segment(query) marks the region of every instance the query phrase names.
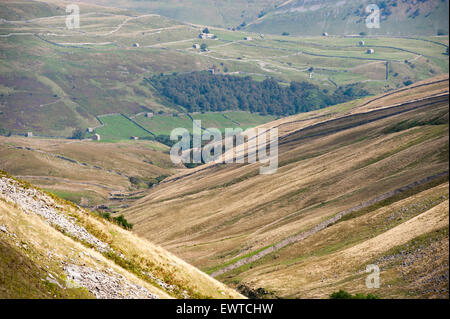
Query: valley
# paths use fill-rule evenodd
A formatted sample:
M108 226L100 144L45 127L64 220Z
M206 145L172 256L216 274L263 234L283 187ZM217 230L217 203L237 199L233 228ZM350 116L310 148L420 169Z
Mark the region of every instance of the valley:
M124 0L78 0L80 28L67 28L66 0L4 0L0 5L0 298L52 299L327 299L346 293L362 298L389 299L448 299L449 243L449 119L448 0L399 1L375 1L381 9L381 29L367 29L364 1L295 0L215 1L208 0L146 1ZM203 134L216 127L224 139L225 128L277 129L277 171L270 175L260 174L261 162L229 163L220 162L176 163L171 156L173 129L180 128L193 136L195 124ZM261 132L215 160L231 155L248 160L269 146L265 134ZM368 269L375 266L379 269L380 285L375 290L367 285ZM250 141L264 142L252 148Z
M32 13L15 12L13 0L0 23L0 37L3 61L0 67L0 134L23 135L30 131L37 137L70 137L75 129L95 128L101 126L100 117L111 114L122 114L130 118L148 112L158 115L157 122L178 121L170 118L177 114L182 119L188 111L161 96L145 79L154 75L213 70L217 74L249 76L258 81L273 78L281 84L293 81L307 81L325 90L333 90L340 86L358 83L371 94L377 94L448 72L448 37L396 38L382 37L296 37L254 33L209 27L216 38L199 40L199 35L205 27L176 21L154 14L139 14L123 9L107 8L89 4L80 4L80 29L65 30L65 15L61 10L64 2L52 0L42 4L42 11L50 10L41 17L32 19ZM138 135L167 134L167 130L161 130L157 123L143 126L151 133ZM193 49L194 44L206 44L207 50ZM123 139L124 135L112 136L107 134L107 140ZM273 118L262 119L257 124L271 121ZM192 127L186 120L181 126ZM367 49L374 49L374 54L367 54ZM117 131L115 125L107 131ZM52 12L56 12L54 17L48 17ZM29 20L14 20L18 17Z
M262 288L280 297L320 297L344 287L348 291L367 291L358 282L364 262L354 261L351 269L314 271L311 276L294 269L313 265L319 256L325 264L331 264L328 259L380 238L390 242L388 233L396 234L396 229L421 214L437 205L445 206L448 196L448 79L441 81L420 84L408 90L408 95L401 91L377 100L354 102L276 121L269 124L279 126L279 169L275 175L267 176L257 175L258 164L205 165L185 175L181 173L167 179L146 196L124 211L127 218L136 224L135 232L160 244L225 282L238 286L244 283L255 290ZM353 228L351 236L344 234L321 247L313 245L314 239L339 229L345 225ZM401 282L395 285L387 281L381 297L409 296L407 285ZM448 227L446 208L437 209L443 216L437 228L421 228L420 236ZM415 239L415 234L374 253L373 258L379 258L389 250ZM408 211L407 215L388 223L384 220L400 209ZM336 279L328 278L326 289L318 278L327 276L333 272ZM294 283L308 283L307 288L288 285ZM395 267L389 270L389 276L397 276ZM183 224L175 223L180 217L184 220ZM367 226L349 226L359 222ZM320 295L313 294L315 284ZM423 206L422 200L433 204ZM282 268L289 275L283 276Z

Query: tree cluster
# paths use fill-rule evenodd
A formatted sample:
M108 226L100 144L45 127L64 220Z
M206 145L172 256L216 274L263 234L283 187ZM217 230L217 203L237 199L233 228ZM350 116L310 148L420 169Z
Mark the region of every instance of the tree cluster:
M217 112L235 110L239 110L271 115L284 116L315 110L344 102L367 95L369 93L357 85L350 85L338 88L334 90L323 89L313 84L306 82L293 82L289 85L283 85L274 79L267 79L260 82L254 80L250 77L244 77L225 75L215 75L208 72L195 72L184 74L160 75L147 79L156 89L159 93L175 103L184 107L189 112Z

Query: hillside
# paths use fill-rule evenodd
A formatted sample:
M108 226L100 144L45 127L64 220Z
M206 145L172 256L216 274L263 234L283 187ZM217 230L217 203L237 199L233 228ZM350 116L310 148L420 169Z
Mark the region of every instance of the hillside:
M239 294L164 250L101 218L81 208L35 188L29 184L12 178L1 171L0 176L0 298L77 298L124 299L211 298L243 298Z
M256 19L263 10L270 10L277 4L281 4L284 0L255 0L251 1L231 0L223 0L219 1L209 0L134 0L83 0L83 2L92 3L120 8L132 9L139 12L156 13L177 20L200 24L216 26L236 26L245 21L250 21Z
M258 175L259 164L209 164L172 176L150 190L149 194L124 211L126 217L135 224L135 232L161 245L223 281L244 290L269 292L267 296L323 298L340 289L356 293L371 293L364 285L366 265L375 263L381 267L382 287L375 292L382 298L448 297L448 135L448 74L379 97L359 100L312 112L281 119L262 126L267 127L277 126L279 131L279 169L275 175Z
M146 1L130 0L116 0L112 1L98 0L82 0L85 2L130 9L140 12L151 13L156 13L176 20L205 25L240 28L254 32L260 32L266 34L279 34L286 32L298 36L317 36L327 31L330 35L349 35L364 32L374 35L399 36L437 35L438 32L448 34L448 14L449 4L448 0L416 0L412 1L390 0L379 0L370 2L363 0L346 0L342 1L328 0L254 0L250 1L228 0L223 1L203 0L199 1L187 0L171 0L167 1L151 0ZM365 10L366 5L376 3L381 10L381 29L366 29L364 21L368 15Z
M283 32L288 32L294 35L320 35L324 32L334 35L352 35L364 32L370 35L401 36L410 36L448 34L448 18L449 0L442 0L402 1L398 0L374 1L352 0L348 1L318 0L309 1L301 0L291 0L268 13L268 14L248 25L247 29L256 32L279 34ZM372 3L377 4L380 9L380 29L370 29L366 27L365 20L368 15L365 10L367 5Z
M42 139L18 137L0 137L0 168L12 174L28 181L35 185L82 206L96 209L100 206L109 211L114 211L127 206L130 202L143 196L142 192L149 188L151 183L157 183L157 181L175 173L180 167L173 165L168 154L169 148L159 143L148 141L127 141L114 143L55 139Z
M80 29L68 30L65 26L64 8L67 3L59 0L33 1L9 1L1 3L0 20L0 45L3 62L0 67L0 135L23 135L28 132L41 137L70 137L75 129L98 128L100 134L110 141L129 139L133 135L144 137L167 134L166 123L175 121L183 127L192 127L192 120L179 120L189 118L188 109L166 98L144 80L156 75L211 70L220 75L249 76L257 82L271 77L283 85L294 82L306 82L319 86L321 90L334 90L338 87L358 83L372 95L398 88L448 72L448 37L401 38L369 37L356 38L340 37L301 37L274 35L263 36L245 31L233 31L220 28L209 28L218 38L201 40L199 35L203 27L170 19L159 15L80 3ZM221 114L206 114L213 122L221 124L220 128L229 126L230 122ZM257 118L256 125L274 120L254 113ZM147 112L156 113L155 121L148 121L143 115ZM208 45L207 51L193 48L194 44ZM123 117L137 120L145 130ZM375 50L373 54L366 54L370 48ZM237 122L245 127L247 123ZM104 119L106 127L101 127ZM362 39L364 46L358 44Z

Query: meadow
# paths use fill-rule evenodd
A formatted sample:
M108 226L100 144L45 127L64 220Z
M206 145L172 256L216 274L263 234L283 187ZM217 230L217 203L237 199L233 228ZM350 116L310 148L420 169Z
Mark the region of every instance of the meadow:
M101 136L101 141L108 141L129 140L133 137L143 138L152 136L151 134L140 127L124 116L119 114L120 115L113 115L99 117L104 126L96 129L95 132Z

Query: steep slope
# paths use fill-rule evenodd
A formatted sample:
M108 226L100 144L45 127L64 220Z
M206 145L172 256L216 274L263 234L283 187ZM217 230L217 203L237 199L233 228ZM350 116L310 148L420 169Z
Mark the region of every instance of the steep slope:
M241 298L242 296L164 250L99 217L79 207L49 195L31 185L12 178L1 171L0 183L0 297L5 298L186 298Z
M69 30L66 26L65 2L51 0L47 2L27 1L18 3L11 0L4 4L10 11L18 12L20 20L8 20L9 14L7 10L0 11L0 45L2 49L2 59L9 62L1 64L0 89L0 132L3 136L6 129L15 132L33 131L35 135L56 136L70 136L74 128L96 127L102 125L96 116L114 113L122 113L130 116L139 113L152 111L173 112L173 109L162 104L146 86L142 84L143 75L152 72L168 72L207 69L209 63L196 57L174 52L161 53L157 48L151 48L153 44L196 38L199 31L193 28L157 15L139 15L125 10L80 4L80 29ZM60 14L41 17L36 9L37 16L21 15L20 6L27 8L35 6L63 8L64 14ZM132 46L137 42L142 45L141 50Z
M279 296L305 296L324 297L330 290L344 287L343 274L336 274L336 283L323 290L321 278L331 276L327 269L311 279L317 289L316 294L308 294L302 285L305 274L289 269L278 281L276 271L295 261L301 263L305 260L314 268L314 259L321 255L327 263L333 254L375 238L390 230L382 240L398 232L396 227L424 213L449 199L447 188L442 186L448 179L448 75L375 98L356 101L333 107L272 122L264 127L276 126L279 131L279 168L276 174L268 176L259 175L259 164L204 165L187 173L177 174L151 190L150 194L125 211L128 219L135 223L135 232L160 244L201 268L230 283L250 283L253 288L267 288ZM372 255L362 258L345 271L362 279L361 269L369 258L380 258L389 250L448 226L448 221L439 217L437 222L383 248ZM340 236L336 239L325 237L322 245L307 253L295 248L300 245L306 249L315 241L309 241L341 225L346 219L362 216L358 221L363 221L378 209L388 209L392 216L356 225L351 232L336 232ZM408 296L408 286L399 279L395 286L388 282L379 293L384 297ZM408 198L417 209L405 208L408 213L396 220L397 209L389 206ZM427 191L419 197L428 203L415 202L414 195ZM348 285L352 289L365 290L362 280L358 286ZM448 234L444 232L440 239L448 242ZM445 250L437 254L445 260ZM446 212L440 208L439 215Z

